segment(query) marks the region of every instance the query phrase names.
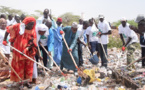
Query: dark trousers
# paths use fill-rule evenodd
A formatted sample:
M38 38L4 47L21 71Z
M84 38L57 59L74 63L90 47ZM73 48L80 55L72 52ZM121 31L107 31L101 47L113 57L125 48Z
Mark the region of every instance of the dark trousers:
M99 44L99 53L101 58L102 66L108 67L107 66L107 62L108 62L105 56L105 53L106 53L107 56L107 44L102 44L104 48L105 52L104 54L104 52L100 43Z
M90 42L91 48L90 50L92 54L96 51L98 51L98 42L96 41L92 42Z
M78 50L79 62L79 66L83 64L83 60L82 53L82 46L84 46L80 43L78 43Z
M141 47L142 55L143 58L145 55L145 47ZM142 66L145 66L145 59L143 59L142 62Z
M39 47L42 52L43 56L42 55L43 59L43 63L46 68L47 66L47 54L41 46ZM37 55L35 56L37 63L38 61L38 56ZM48 47L46 46L44 46L47 51L48 51Z

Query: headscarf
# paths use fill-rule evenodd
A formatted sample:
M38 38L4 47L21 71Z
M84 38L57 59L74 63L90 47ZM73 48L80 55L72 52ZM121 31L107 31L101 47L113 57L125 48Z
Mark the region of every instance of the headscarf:
M45 31L44 35L47 35L45 36L49 35L48 27L44 24L39 24L41 25L38 25L36 30L37 34L37 44L39 40L41 35L37 32L39 31Z
M34 22L34 26L33 26L32 30L34 30L36 25L36 21L34 17L27 17L22 21L24 22L20 23L20 29L19 33L20 35L24 34L25 30L25 27L28 23L33 22Z

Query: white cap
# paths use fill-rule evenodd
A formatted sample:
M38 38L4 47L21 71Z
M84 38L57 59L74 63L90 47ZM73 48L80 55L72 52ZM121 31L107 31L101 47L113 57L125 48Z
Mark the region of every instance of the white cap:
M72 25L73 28L78 28L78 26L77 22L73 22Z
M142 20L145 20L145 18L143 14L139 14L135 20L136 23L138 23Z
M121 21L127 21L127 20L124 16L123 18L122 16Z
M101 18L104 18L104 15L100 14L99 16L99 20Z

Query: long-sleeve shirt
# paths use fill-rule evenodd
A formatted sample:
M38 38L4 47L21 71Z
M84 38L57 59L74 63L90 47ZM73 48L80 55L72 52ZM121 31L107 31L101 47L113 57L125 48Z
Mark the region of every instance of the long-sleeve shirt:
M47 42L48 50L50 53L53 49L54 45L54 36L52 26L49 30L48 41Z

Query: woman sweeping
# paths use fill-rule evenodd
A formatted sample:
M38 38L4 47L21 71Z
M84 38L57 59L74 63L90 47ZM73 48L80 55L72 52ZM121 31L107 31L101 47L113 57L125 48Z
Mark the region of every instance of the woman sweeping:
M12 26L7 27L7 33L6 31L3 43L5 45L7 45L7 41L6 41L8 34L10 34L10 38L9 41L13 46L14 47L24 53L30 57L34 59L34 57L37 51L36 46L37 48L36 39L37 41L36 36L36 32L35 30L36 22L35 18L31 17L26 17L23 21L23 23L19 23ZM33 61L31 61L25 57L21 54L17 52L14 49L13 51L13 57L11 65L12 65L12 66L20 77L24 80L26 79L30 79L30 81L32 81L33 69ZM10 78L11 80L12 81L16 82L20 81L20 80L12 70ZM31 88L32 87L29 82L25 85L29 88Z

